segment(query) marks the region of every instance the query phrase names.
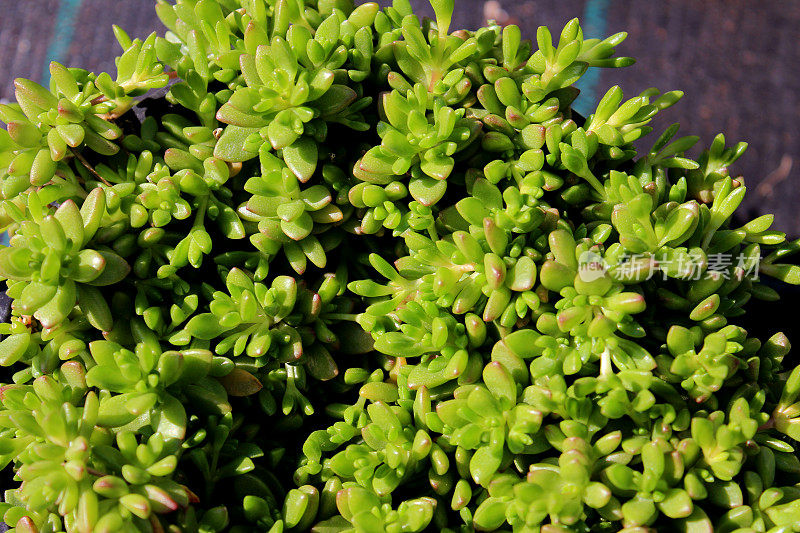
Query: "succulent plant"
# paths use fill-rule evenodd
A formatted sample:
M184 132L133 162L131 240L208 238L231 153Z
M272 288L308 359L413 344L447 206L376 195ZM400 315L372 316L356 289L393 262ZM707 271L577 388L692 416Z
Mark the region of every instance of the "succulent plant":
M570 21L556 39L542 26L530 43L516 26L450 31L454 0L432 0L435 19L418 19L407 0L386 7L343 0L158 0L156 10L168 31L136 41L114 27L122 51L115 76L52 64L49 87L16 79L16 103L0 106L0 227L11 239L0 251L0 275L13 302L10 323L0 324L0 465L14 474L0 508L2 519L18 533L163 532L418 532L797 531L800 520L800 368L793 367L786 335L748 331L751 298L774 302L781 295L764 276L800 285L800 268L785 258L800 250L765 215L742 225L736 216L747 186L729 170L747 145L727 146L721 134L695 159L686 154L699 138L678 136L675 124L643 150L652 118L683 95L650 89L625 101L620 87L612 87L586 119L570 107L580 92L572 85L591 67L626 67L634 60L614 55L625 34L586 40L577 20Z

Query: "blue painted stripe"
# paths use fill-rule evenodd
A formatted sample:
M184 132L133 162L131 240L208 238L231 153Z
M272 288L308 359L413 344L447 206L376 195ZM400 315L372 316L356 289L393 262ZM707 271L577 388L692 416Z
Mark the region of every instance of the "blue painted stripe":
M584 38L598 38L602 39L606 37L607 16L610 0L587 0L581 22ZM596 90L600 79L600 68L589 68L584 75L575 85L582 91L579 97L575 102L573 107L584 116L594 113L599 97Z
M41 77L41 83L46 86L49 82L50 77L49 68L50 61L57 61L63 63L75 35L75 26L80 10L82 0L60 0L52 35L48 47L46 54L46 58Z

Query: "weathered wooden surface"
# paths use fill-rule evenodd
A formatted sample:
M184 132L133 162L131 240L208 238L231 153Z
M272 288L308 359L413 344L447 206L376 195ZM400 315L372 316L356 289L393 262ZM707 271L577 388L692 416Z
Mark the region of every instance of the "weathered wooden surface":
M487 3L483 0L456 0L456 26L473 28L483 23L485 12L520 25L526 35L533 38L537 25L548 25L555 34L570 17L581 17L588 36L594 37L624 30L630 35L619 51L637 58L637 64L629 68L602 71L588 88L595 102L611 84L620 84L628 97L653 85L665 90L680 88L687 93L683 101L663 114L656 124L657 129L678 121L683 125L682 134L697 134L707 144L717 132L724 131L730 141L745 140L751 147L734 169L745 176L750 190L745 204L752 213L775 212L777 227L794 235L800 235L798 175L800 168L800 68L800 1L784 0L754 3L747 0L566 0L503 0ZM111 24L118 23L133 36L142 37L153 31L163 31L154 13L151 0L0 0L0 97L10 97L13 77L40 79L47 63L54 55L70 65L80 65L97 71L113 69L113 56L119 50L112 37ZM54 46L51 38L64 21L56 21L60 9L78 6L73 32L59 42L69 42L66 51ZM424 13L432 13L424 0L411 0Z

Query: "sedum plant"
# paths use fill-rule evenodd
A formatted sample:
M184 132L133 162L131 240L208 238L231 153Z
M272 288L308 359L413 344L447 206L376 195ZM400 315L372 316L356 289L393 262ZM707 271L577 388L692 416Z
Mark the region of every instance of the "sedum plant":
M134 40L115 27L122 52L113 75L51 64L49 86L16 79L16 102L0 107L0 227L12 238L0 251L0 274L13 301L10 322L0 325L0 464L9 473L0 513L16 533L193 532L567 532L656 531L785 533L800 530L800 368L791 364L789 340L783 333L752 331L748 301L780 298L766 277L800 284L800 269L785 260L800 247L773 229L769 214L741 225L735 215L747 188L729 169L747 145L728 146L721 134L697 157L687 154L699 139L677 136L677 124L655 139L648 123L682 94L651 89L628 99L613 86L587 118L574 113L575 83L589 68L628 66L634 60L614 55L625 34L586 40L576 19L555 38L542 26L531 43L516 26L450 31L454 0L432 0L436 20L419 20L406 0L387 6L338 0L157 0L156 9L167 33Z

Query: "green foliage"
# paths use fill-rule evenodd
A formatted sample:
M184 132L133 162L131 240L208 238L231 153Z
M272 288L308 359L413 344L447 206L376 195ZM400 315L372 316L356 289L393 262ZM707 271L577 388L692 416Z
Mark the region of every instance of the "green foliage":
M698 142L672 126L646 150L637 148L655 115L680 100L681 92L650 89L628 100L613 86L586 120L572 112L576 81L591 67L626 67L634 60L614 55L625 34L586 40L576 19L556 39L542 26L530 43L516 26L451 31L453 0L432 0L435 20L418 20L407 0L356 6L349 0L158 0L155 10L169 31L136 41L114 28L122 50L114 76L51 64L51 87L16 79L16 103L0 106L0 228L11 240L0 252L0 274L13 301L11 322L0 326L0 465L15 473L0 512L16 533L165 532L419 532L796 531L800 522L800 370L788 364L789 340L779 332L763 342L745 329L750 298L776 300L779 294L755 274L800 284L800 267L780 261L800 248L771 227L771 214L737 227L732 220L747 190L729 169L747 145L726 148L721 134L696 159L686 153Z

